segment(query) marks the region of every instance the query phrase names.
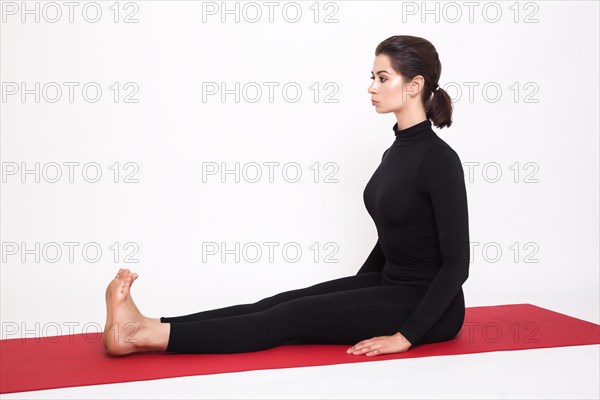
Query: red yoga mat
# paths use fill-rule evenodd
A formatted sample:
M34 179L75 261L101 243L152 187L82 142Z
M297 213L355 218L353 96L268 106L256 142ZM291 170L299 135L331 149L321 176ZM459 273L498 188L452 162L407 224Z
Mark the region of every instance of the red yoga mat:
M467 308L464 324L458 336L451 341L413 346L407 352L375 356L351 355L344 353L349 345L296 344L280 346L265 350L245 353L218 354L141 353L123 357L111 357L105 353L101 339L102 333L79 334L39 338L9 339L0 341L0 394L68 387L158 379L185 376L267 369L338 364L395 359L464 354L485 352L596 344L600 344L600 325L529 304L511 304Z

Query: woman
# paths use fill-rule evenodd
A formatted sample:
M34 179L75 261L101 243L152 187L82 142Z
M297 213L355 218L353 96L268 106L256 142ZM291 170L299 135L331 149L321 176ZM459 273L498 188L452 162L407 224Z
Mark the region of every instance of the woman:
M369 91L377 113L394 113L397 120L393 127L395 138L364 190L365 205L377 228L378 240L364 264L356 274L273 295L251 304L242 304L175 317L148 318L141 314L132 300L130 289L138 275L126 269L120 270L106 290L107 319L103 338L106 351L113 356L148 351L162 351L184 353L230 353L255 351L292 343L354 344L345 351L349 354L369 356L406 351L415 344L448 341L458 334L464 321L465 307L462 285L469 276L469 239L467 198L461 161L453 149L435 134L431 127L432 123L440 128L451 126L452 105L448 94L438 86L441 66L435 47L425 39L411 36L392 36L377 46Z

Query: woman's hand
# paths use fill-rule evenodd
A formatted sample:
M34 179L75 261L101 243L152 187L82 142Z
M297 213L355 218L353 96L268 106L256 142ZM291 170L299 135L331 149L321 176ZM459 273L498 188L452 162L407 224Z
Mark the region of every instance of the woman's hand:
M413 345L399 332L391 336L380 336L358 342L357 344L347 350L347 354L360 355L366 353L367 356L404 352L408 350Z

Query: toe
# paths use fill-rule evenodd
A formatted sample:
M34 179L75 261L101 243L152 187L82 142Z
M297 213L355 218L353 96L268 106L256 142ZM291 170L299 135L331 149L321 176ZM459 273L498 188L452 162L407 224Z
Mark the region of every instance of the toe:
M132 280L131 276L127 276L122 282L123 287L127 287L131 285L132 281Z
M121 293L125 294L126 296L129 292L129 285L125 284L124 283L121 287Z
M122 280L125 280L129 273L129 271L128 269L124 269L122 268L117 275L118 278Z

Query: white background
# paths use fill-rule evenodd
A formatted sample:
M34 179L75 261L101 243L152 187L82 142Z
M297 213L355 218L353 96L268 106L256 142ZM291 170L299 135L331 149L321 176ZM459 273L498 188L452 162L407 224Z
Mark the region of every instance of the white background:
M469 22L469 8L462 2L455 2L463 17L452 23L456 9L443 2L426 2L431 14L424 14L422 2L404 2L404 7L417 7L417 15L407 15L402 2L382 1L297 2L303 13L299 23L288 23L282 16L283 1L275 10L272 23L268 21L268 8L258 1L263 19L253 24L254 8L221 22L220 14L203 17L203 2L190 1L137 1L136 24L120 21L135 9L119 2L119 23L114 23L113 2L98 2L103 13L98 23L85 22L79 6L70 24L66 5L58 22L21 20L21 1L16 15L7 15L2 1L0 78L3 84L0 122L3 177L1 195L1 304L2 338L66 334L74 322L90 331L103 326L105 315L104 290L118 269L123 266L140 274L132 293L141 312L150 317L178 315L245 302L252 302L275 293L357 273L378 238L362 199L364 187L393 138L394 114L376 114L367 92L377 44L391 35L404 34L425 37L435 45L443 67L439 85L455 98L452 128L435 131L458 152L466 172L472 257L469 280L464 285L466 306L528 303L599 323L598 96L598 2L494 2L503 12L498 22L485 21L482 1ZM210 255L203 261L202 242L225 242L230 249L250 243L278 242L273 263L269 261L265 245L260 262ZM203 164L263 164L263 178L257 183L213 176L202 182ZM202 100L205 82L227 85L258 83L264 96L257 102L214 95ZM32 88L56 81L64 91L58 102L6 94L7 82ZM63 178L55 184L29 174L6 175L11 165L33 169L37 161L41 168L54 162L62 165ZM52 264L53 249L36 263L35 255L22 252L54 242L61 244L62 259ZM113 102L110 86L117 82L123 95L132 92L123 85L135 82L137 103ZM103 171L99 183L89 183L82 178L81 164L98 163ZM281 165L296 162L302 167L302 178L294 184L283 179ZM96 81L104 91L96 104L83 100L81 87ZM80 250L85 243L97 243L104 253L98 262L85 261ZM285 261L280 250L285 243L297 243L304 253L298 262ZM294 82L304 91L296 103L283 99L281 87ZM136 163L138 183L123 183L127 162ZM137 244L136 263L123 263L129 241ZM328 241L338 245L334 263L324 262ZM279 162L273 182L267 180L265 162ZM336 163L335 183L326 183L327 162ZM67 162L79 162L72 184L68 181ZM64 82L79 82L71 104ZM327 84L335 84L334 103L326 103ZM278 82L271 103L264 82ZM78 242L72 263L64 242ZM118 184L110 167L117 161L121 169ZM120 248L118 263L110 246L117 241ZM315 184L312 165L318 162L320 174ZM246 2L227 2L228 7L242 9ZM315 263L312 246L316 242L320 250ZM7 252L13 242L18 245L17 255ZM317 102L310 87L318 83ZM329 15L338 22L322 22ZM315 24L315 7L321 11Z

